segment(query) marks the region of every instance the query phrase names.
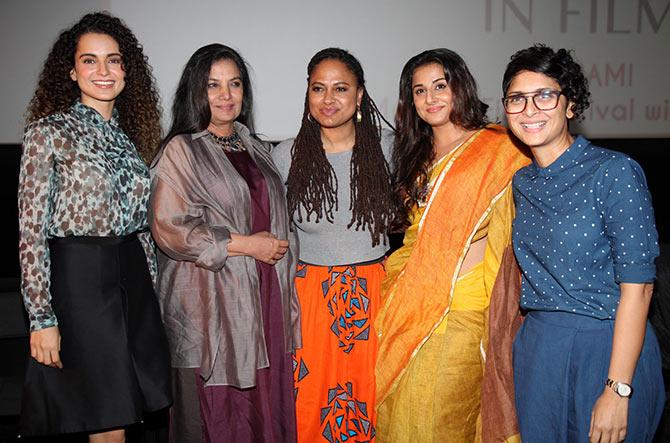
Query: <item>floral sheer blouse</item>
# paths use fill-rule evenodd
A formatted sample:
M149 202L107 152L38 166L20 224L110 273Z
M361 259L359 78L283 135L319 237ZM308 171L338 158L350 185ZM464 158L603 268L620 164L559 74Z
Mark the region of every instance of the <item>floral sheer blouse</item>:
M18 193L19 213L19 249L21 269L21 291L30 322L31 331L58 325L57 320L51 306L49 239L54 237L77 236L119 236L147 230L147 206L150 189L149 170L136 151L135 146L119 126L116 109L108 122L96 111L76 101L67 111L51 115L30 124L24 134ZM149 233L144 231L140 236L153 276L155 276L155 257Z

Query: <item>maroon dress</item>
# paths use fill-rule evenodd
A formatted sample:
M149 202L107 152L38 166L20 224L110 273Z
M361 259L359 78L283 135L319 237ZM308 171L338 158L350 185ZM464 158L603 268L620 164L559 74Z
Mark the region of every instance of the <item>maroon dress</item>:
M295 410L291 354L285 350L280 286L274 266L256 260L259 281L264 333L270 367L257 370L257 384L254 388L244 389L228 386L205 386L198 376L198 394L202 421L203 441L212 443L227 442L273 442L280 443L296 441ZM226 155L240 175L245 179L248 185L252 204L252 233L271 230L269 197L265 179L248 152L226 152Z

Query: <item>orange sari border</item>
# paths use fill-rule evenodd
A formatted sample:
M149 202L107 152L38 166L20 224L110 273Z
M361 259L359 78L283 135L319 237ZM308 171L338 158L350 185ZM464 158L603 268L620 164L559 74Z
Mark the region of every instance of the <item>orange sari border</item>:
M383 402L395 385L417 351L448 312L454 279L460 268L464 248L485 212L489 210L493 201L501 194L510 183L513 175L519 168L529 163L528 155L514 144L503 127L491 125L473 135L459 156L440 180L440 186L435 190L421 226L415 245L403 270L390 281L384 282L384 305L376 322L379 339L379 349L377 367L377 404ZM454 188L472 190L466 193L454 192ZM436 269L444 272L426 272Z

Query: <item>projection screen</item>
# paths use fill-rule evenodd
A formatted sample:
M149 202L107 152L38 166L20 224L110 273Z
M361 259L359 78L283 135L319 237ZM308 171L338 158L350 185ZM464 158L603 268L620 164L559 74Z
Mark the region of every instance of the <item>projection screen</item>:
M332 45L353 51L365 67L368 90L388 119L394 116L399 72L408 58L425 49L444 46L461 53L477 79L482 97L491 105L489 117L502 121L500 84L505 65L515 51L537 42L573 49L591 81L593 105L576 131L597 138L670 138L670 0L340 0L336 1L172 0L62 0L4 0L0 3L3 76L0 110L0 143L20 143L23 114L32 94L42 62L58 33L88 11L107 10L125 20L141 41L153 67L163 101L165 125L169 123L169 109L177 79L186 60L197 47L213 42L221 42L237 48L251 65L254 88L256 130L269 140L279 140L296 134L304 102L307 61L318 50Z

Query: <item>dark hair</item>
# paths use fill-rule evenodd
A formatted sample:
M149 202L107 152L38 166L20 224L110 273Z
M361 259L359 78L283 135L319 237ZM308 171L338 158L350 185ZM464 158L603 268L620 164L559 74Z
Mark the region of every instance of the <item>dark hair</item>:
M537 44L528 48L518 51L512 56L503 76L502 89L505 96L514 77L522 71L529 71L543 74L555 80L559 85L564 96L573 104L571 108L576 120L581 119L585 110L590 106L590 95L588 81L583 72L582 68L573 58L570 51L562 48L556 51L542 44Z
M104 34L113 38L119 46L125 73L125 87L115 101L115 107L119 113L119 122L122 129L134 143L139 153L146 162L150 162L158 146L161 134L159 98L151 68L141 46L132 32L122 21L106 12L98 12L85 15L69 29L62 31L47 57L40 75L37 89L28 107L26 118L27 124L53 114L65 111L82 95L76 81L71 80L70 73L74 66L76 49L81 36L90 33Z
M443 47L425 51L411 58L403 67L399 84L399 97L395 119L397 131L393 152L393 166L394 174L393 187L398 213L395 229L407 226L409 213L419 200L428 180L428 168L434 159L432 127L421 119L415 109L413 99L412 78L416 68L435 63L443 67L446 80L453 95L453 105L449 120L454 124L468 130L480 129L488 124L486 113L489 106L479 99L476 82L462 58L455 52Z
M364 73L360 62L348 51L338 48L327 48L316 53L311 59L307 68L308 82L315 68L324 60L337 60L346 65L356 78L358 88L363 88L363 94L360 106L361 122L354 120L355 130L355 141L350 168L351 186L350 190L352 218L349 227L355 224L357 230L361 227L370 231L373 246L379 244L388 230L392 218L393 200L390 182L390 173L381 149L381 125L382 120L391 126L381 114L374 102L365 89ZM337 210L337 179L334 171L326 156L321 139L319 123L311 118L309 112L309 88L306 95L301 127L292 146L292 159L287 182L287 196L289 213L297 215L298 220L302 222L302 210L306 212L307 220L314 213L317 222L325 217L329 221L333 221L333 210Z
M239 70L243 88L243 100L241 112L236 120L249 128L252 133L254 132L252 119L253 99L251 82L246 63L239 53L233 49L223 44L214 43L202 47L195 51L186 64L181 75L174 97L172 107L172 123L164 142L179 134L188 134L203 131L208 127L211 117L211 112L207 94L207 83L212 65L221 60L230 60L234 62Z

